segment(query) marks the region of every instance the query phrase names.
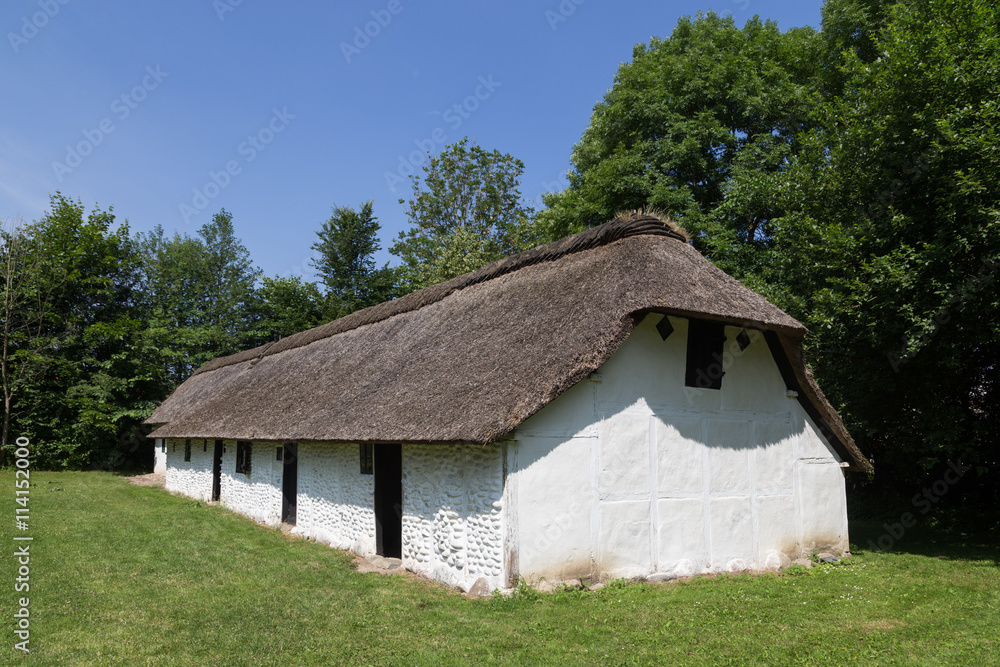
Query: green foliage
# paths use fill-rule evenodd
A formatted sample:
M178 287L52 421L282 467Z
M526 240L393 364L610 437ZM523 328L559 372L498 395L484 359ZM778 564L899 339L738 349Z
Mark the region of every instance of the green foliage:
M85 212L84 206L57 193L51 199L50 210L39 220L4 234L4 257L18 259L18 274L4 271L4 302L20 306L6 309L4 339L5 421L10 420L10 431L34 441L36 467L117 467L140 464L150 447L140 424L163 398L198 365L218 355L238 351L253 341L258 298L254 284L259 275L233 231L232 216L223 210L198 231L198 238L181 237L165 238L161 229L131 239L127 223L117 223L111 210Z
M491 607L502 610L521 608L526 605L531 605L539 603L544 599L545 595L537 589L533 587L523 580L519 580L516 586L513 590L506 594L498 590L494 591L489 603Z
M78 466L121 457L129 452L138 423L151 412L157 399L154 363L142 337L143 326L137 314L140 260L126 223L117 225L112 211L93 210L85 217L84 206L57 193L51 199L48 214L18 230L29 242L22 246L22 262L31 270L20 287L31 299L33 312L27 321L20 313L21 324L30 324L6 340L12 351L10 359L31 369L19 374L7 412L13 431L38 443L35 460L42 466Z
M255 327L259 341L275 340L319 325L327 321L325 310L325 300L315 283L304 283L299 276L288 278L263 278L262 285L257 292L258 300Z
M826 92L831 95L843 94L848 74L844 72L843 67L845 54L864 64L875 62L879 56L877 43L888 16L888 12L893 3L885 0L826 0L822 9L822 36L825 46L823 58Z
M635 46L632 61L621 65L613 86L594 110L589 126L573 152L569 189L543 198L549 208L539 213L539 221L551 239L605 222L623 210L659 209L678 219L696 238L696 245L720 255L767 242L771 233L770 178L797 149L796 135L810 125L821 79L820 58L823 40L809 28L779 32L777 24L753 18L740 30L731 18L710 13L680 20L670 37ZM743 185L732 186L735 175Z
M197 231L197 237L176 234L171 238L165 237L159 225L149 234L139 235L138 242L143 262L143 304L148 324L146 334L152 347L158 351L161 365L167 370L170 387L175 386L188 377L194 369L216 357L236 352L254 345L257 296L255 285L261 274L251 261L247 250L236 236L231 214L223 209Z
M377 269L373 255L380 250L378 238L380 225L373 213L373 201L364 202L358 212L347 206L334 207L332 215L317 233L319 240L311 247L320 256L311 262L321 277L326 288L327 308L328 319L334 319L393 298L395 293L395 271L387 265Z
M296 278L265 278L258 290L259 272L235 233L232 215L223 209L193 237L177 235L167 238L160 227L130 239L128 223L117 223L111 210L86 212L82 204L57 194L52 197L50 210L38 221L0 232L0 282L4 315L0 353L4 411L4 454L11 449L13 437L26 436L36 443L34 466L56 468L141 466L151 450L141 423L181 381L206 362L326 322L326 301L315 285Z
M996 273L1000 266L1000 102L1000 13L991 3L930 1L892 6L875 38L874 60L864 48L844 53L845 93L827 106L823 126L802 142L808 145L782 179L784 213L778 224L776 260L765 274L791 296L786 305L814 331L809 356L826 391L838 401L864 451L875 458L877 488L887 497L909 496L940 477L946 460L959 460L979 467L979 474L995 467L1000 451L996 392L1000 343ZM964 481L964 490L948 498L948 504L1000 507L994 472Z
M203 241L203 254L196 275L203 281L202 288L206 297L204 312L206 323L234 341L232 351L239 351L242 347L240 339L248 329L247 313L255 298L254 289L262 272L254 266L247 250L236 236L232 220L232 214L223 209L214 215L212 221L201 227L197 232Z
M424 177L411 176L413 192L406 211L411 227L402 232L390 251L401 259L400 275L404 291L410 291L450 279L506 256L532 247L542 240L532 221L533 210L522 203L520 189L520 180L524 167L521 161L495 150L489 152L465 138L446 147L423 168Z
M0 389L2 389L3 413L2 429L0 433L0 463L4 462L10 431L10 423L18 404L23 388L44 365L39 354L48 344L42 333L48 314L48 298L42 287L40 276L43 270L39 253L34 250L34 239L22 228L12 224L9 229L0 227L0 273L2 337L0 337Z

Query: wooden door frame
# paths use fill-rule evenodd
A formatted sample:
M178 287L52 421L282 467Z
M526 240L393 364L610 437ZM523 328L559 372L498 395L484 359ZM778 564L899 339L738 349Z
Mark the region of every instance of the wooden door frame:
M400 444L377 444L373 446L374 472L374 508L376 528L376 553L386 557L402 558L402 460Z
M297 443L290 442L283 445L282 489L281 494L282 501L281 516L282 523L296 525L297 519L297 494L298 450Z
M213 456L212 485L211 498L212 502L219 502L221 495L221 471L224 448L224 444L223 440L214 440Z

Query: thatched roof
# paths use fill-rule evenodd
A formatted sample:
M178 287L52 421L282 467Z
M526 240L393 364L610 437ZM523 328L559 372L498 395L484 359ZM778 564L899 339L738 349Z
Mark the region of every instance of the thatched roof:
M784 354L786 379L843 457L857 470L869 467L807 370L800 355L804 326L703 258L676 228L654 217L633 214L492 264L473 272L263 346L209 362L181 385L146 421L160 426L152 437L355 442L488 443L511 433L519 424L602 365L615 352L645 315L654 312L719 321L771 332Z

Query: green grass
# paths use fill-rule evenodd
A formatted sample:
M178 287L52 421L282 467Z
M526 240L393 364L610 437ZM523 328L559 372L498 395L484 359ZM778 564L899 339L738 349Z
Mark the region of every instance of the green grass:
M289 537L220 508L126 482L106 473L35 473L31 479L31 655L13 649L13 472L0 472L0 498L9 518L0 522L0 582L2 609L0 663L32 665L305 665L356 664L461 665L474 663L545 664L896 665L1000 664L1000 551L995 544L958 543L913 527L893 554L860 548L879 532L855 526L855 557L848 563L776 575L714 577L661 585L613 583L600 592L565 591L545 596L529 590L511 598L472 601L427 580L354 573L348 555L323 545Z

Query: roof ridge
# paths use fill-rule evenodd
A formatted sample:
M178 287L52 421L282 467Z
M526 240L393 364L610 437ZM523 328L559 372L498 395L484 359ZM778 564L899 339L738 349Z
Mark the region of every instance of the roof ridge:
M332 321L255 348L212 360L195 370L193 375L244 362L258 360L280 352L305 346L317 341L431 305L462 289L494 279L532 265L553 261L568 255L607 245L625 238L646 235L671 237L686 244L687 239L680 229L671 222L656 215L637 213L621 214L612 220L548 244L497 260L479 269L444 282L429 286L398 298L369 307Z

